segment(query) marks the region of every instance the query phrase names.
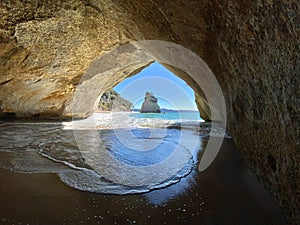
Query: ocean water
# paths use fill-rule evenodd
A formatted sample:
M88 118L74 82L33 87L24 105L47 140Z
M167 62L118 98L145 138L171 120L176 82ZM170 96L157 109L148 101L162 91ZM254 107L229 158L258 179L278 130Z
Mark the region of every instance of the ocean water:
M219 141L218 130L209 130L209 124L201 122L188 112L182 118L174 113L164 114L113 113L96 113L84 120L61 122L0 119L0 179L1 183L0 206L0 224L154 224L233 224L286 224L281 211L244 163L243 159L232 140L225 139L218 155L213 164L206 171L199 171L198 166L206 151L209 140Z
M88 119L64 122L0 119L0 169L1 192L0 194L0 224L125 224L196 224L234 224L285 224L281 211L244 163L232 140L226 138L218 155L213 164L205 171L198 170L198 166L208 142L219 138L207 138L219 132L209 130L207 124L193 119L188 120L188 114L184 119L169 115L142 115L134 113L95 113Z
M199 135L201 119L196 112L167 112L158 114L122 113L96 113L86 119L67 122L63 122L5 121L1 121L0 152L0 167L19 173L56 173L65 184L76 189L97 193L120 194L144 193L154 189L162 188L178 182L181 178L189 174L195 165L195 155L201 150Z
M199 112L197 111L169 111L163 110L162 113L132 113L130 116L134 118L152 118L165 120L182 121L193 121L204 122L204 121L200 116Z

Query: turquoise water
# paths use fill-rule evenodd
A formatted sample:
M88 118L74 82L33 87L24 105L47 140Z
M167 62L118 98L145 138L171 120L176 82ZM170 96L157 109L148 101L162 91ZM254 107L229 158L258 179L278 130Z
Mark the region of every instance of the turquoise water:
M200 113L197 111L164 111L161 113L133 113L129 116L135 118L151 118L167 120L175 120L194 121L202 121L204 120L200 117Z

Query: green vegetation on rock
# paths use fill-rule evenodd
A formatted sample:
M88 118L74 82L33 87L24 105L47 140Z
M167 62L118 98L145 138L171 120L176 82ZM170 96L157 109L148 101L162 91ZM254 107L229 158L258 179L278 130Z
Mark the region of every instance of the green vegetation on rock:
M109 89L109 90L103 93L99 101L98 106L99 110L106 111L131 111L133 104L129 101L120 96L117 92L112 89Z

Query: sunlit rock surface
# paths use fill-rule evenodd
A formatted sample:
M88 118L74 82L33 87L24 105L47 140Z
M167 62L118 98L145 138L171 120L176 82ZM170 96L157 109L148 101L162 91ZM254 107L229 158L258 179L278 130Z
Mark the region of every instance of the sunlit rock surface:
M21 117L39 116L44 117L67 117L72 115L72 99L74 91L91 62L106 52L132 40L158 39L177 43L193 51L205 61L215 74L224 92L228 115L228 129L244 156L249 166L257 175L264 185L277 200L293 223L299 221L300 195L299 191L300 181L299 129L300 95L299 2L295 0L287 1L254 1L242 2L237 0L185 1L157 1L132 0L124 1L99 0L89 1L13 1L1 0L0 15L0 109L1 113L13 113ZM99 95L130 75L134 74L141 68L148 65L155 59L144 57L143 61L135 64L123 71L113 71L115 75L103 77L103 91ZM204 94L196 83L178 69L165 65L169 69L187 82L195 91L199 110L203 119L210 120L210 113ZM92 112L91 102L86 100L77 116L86 116Z

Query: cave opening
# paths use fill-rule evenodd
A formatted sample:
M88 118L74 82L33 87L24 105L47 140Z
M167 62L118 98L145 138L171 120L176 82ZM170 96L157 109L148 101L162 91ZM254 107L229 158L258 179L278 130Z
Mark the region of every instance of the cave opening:
M160 67L173 74L174 79L182 79L194 94L190 94L191 98L195 99L196 107L193 100L193 109L197 108L200 113L202 118L206 121L221 121L226 127L226 108L222 91L214 75L205 62L189 50L177 45L171 43L160 41L141 41L139 42L122 45L97 59L90 65L78 86L74 94L72 108L72 113L73 118L81 118L91 115L97 106L102 95L106 91L112 88L127 78L130 79L137 74L146 68L159 65ZM145 93L139 94L139 98L143 98ZM158 92L167 88L161 87ZM161 82L156 83L159 86Z
M151 102L147 103L149 108L158 107L160 113L166 117L166 114L177 112L177 117L172 116L171 119L180 119L178 116L182 116L188 120L187 113L189 113L190 119L200 120L200 114L197 107L194 90L183 80L174 74L158 62L155 61L135 75L128 77L123 80L110 89L105 91L100 97L97 104L95 104L96 108L95 111L131 112L129 111L140 112L144 102L147 100L146 96L155 100L152 104ZM156 115L147 115L151 117Z

